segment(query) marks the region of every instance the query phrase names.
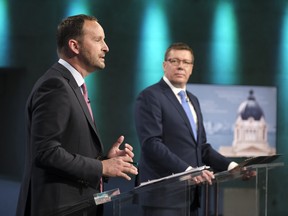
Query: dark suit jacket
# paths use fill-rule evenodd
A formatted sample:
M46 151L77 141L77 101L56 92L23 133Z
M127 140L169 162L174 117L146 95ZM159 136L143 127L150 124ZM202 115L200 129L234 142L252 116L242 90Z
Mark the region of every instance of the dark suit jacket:
M197 143L194 138L191 126L184 110L169 86L161 78L160 82L153 85L142 91L137 99L136 104L135 116L136 122L136 128L141 146L141 156L139 166L140 182L144 182L150 180L159 178L176 173L185 171L189 166L198 167L204 165L210 166L216 171L225 171L231 161L227 159L214 150L207 142L202 116L198 99L191 93L187 92L188 96L194 107L198 118L198 132Z
M58 63L56 63L37 81L28 99L26 110L28 143L27 144L26 161L24 177L19 197L17 215L31 215L35 216L48 215L55 215L59 212L69 209L73 211L73 206L81 206L84 200L93 200L93 194L99 192L99 184L102 173L102 165L101 161L95 158L101 156L103 149L96 127L90 115L81 91L72 75L65 67ZM87 207L94 204L87 201L84 203Z

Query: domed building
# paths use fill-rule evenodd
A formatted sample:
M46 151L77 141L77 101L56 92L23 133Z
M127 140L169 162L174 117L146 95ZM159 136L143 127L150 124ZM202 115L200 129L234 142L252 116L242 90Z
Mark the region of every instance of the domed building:
M275 149L270 147L268 143L267 138L268 133L267 126L264 116L263 110L257 102L255 98L252 90L250 90L247 100L241 103L238 110L237 117L234 128L234 137L232 147L220 147L219 152L225 156L238 157L250 157L255 156L272 155L276 153Z

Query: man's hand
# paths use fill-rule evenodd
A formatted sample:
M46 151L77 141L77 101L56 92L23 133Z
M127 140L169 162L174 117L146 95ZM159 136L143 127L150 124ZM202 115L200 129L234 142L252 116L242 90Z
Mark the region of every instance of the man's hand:
M232 169L228 171L233 175L234 174L239 175L239 173L242 177L242 180L247 181L245 180L249 180L257 175L257 171L250 169L246 167L238 166L237 166Z
M257 171L249 169L248 169L245 167L243 167L241 171L242 176L242 180L246 181L249 180L257 175Z
M212 184L212 179L214 179L215 178L214 173L208 170L203 170L201 173L201 175L197 176L192 179L196 184L200 184L205 182L206 180L211 186Z
M133 148L132 146L126 143L124 149L122 150L119 148L121 144L122 144L124 140L124 136L120 136L117 140L113 145L109 151L107 155L108 158L111 158L121 156L128 156L132 158L134 157Z
M130 163L133 162L133 161L131 157L126 155L127 156L122 156L114 157L110 159L104 160L102 161L103 169L103 176L110 177L120 177L124 178L128 180L131 180L131 177L127 174L131 174L136 175L138 174L137 168Z

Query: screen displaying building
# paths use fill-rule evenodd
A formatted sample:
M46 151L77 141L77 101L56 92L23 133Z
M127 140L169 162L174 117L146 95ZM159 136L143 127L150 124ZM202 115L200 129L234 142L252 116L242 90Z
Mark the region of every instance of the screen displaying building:
M188 84L186 89L198 97L201 106L208 142L222 154L228 157L248 157L266 155L272 155L276 154L276 122L277 116L276 112L277 106L277 91L276 87L256 86L237 86L215 85L192 84Z

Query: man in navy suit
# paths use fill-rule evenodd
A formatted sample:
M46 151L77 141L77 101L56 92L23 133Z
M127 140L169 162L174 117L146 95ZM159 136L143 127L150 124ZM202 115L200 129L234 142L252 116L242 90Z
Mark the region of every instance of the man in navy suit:
M124 140L123 136L119 137L106 156L103 155L103 147L98 133L93 115L90 111L89 101L85 99L85 77L96 70L105 68L105 55L109 50L105 40L104 30L94 16L76 15L65 19L59 24L57 32L57 48L59 59L36 83L27 101L26 112L28 141L27 146L25 171L18 202L17 216L71 215L76 216L102 215L102 206L96 206L93 202L93 194L100 192L103 177L114 177L118 176L130 180L129 174L137 174L137 170L131 163L134 157L132 146L126 143L124 149L120 151L119 147Z
M193 71L194 57L192 49L186 43L174 43L166 51L163 64L164 76L159 82L143 90L137 98L135 110L135 117L136 127L141 146L141 156L139 166L139 178L140 182L144 182L188 170L194 167L199 167L205 165L209 166L215 171L222 171L234 168L237 164L229 160L217 152L207 142L200 106L197 97L186 90L186 84ZM172 208L169 204L169 209L165 207L165 203L159 204L160 200L165 200L166 195L162 193L157 195L162 199L156 199L152 205L145 206L144 211L144 215L184 215L183 210ZM196 133L195 136L189 119L182 106L182 102L178 92L184 91L184 96L194 120ZM198 215L199 199L199 189L194 189L191 198L191 211L190 215ZM201 175L194 177L195 184L205 181L211 182L214 177L213 171L204 170ZM157 209L157 205L162 207Z

